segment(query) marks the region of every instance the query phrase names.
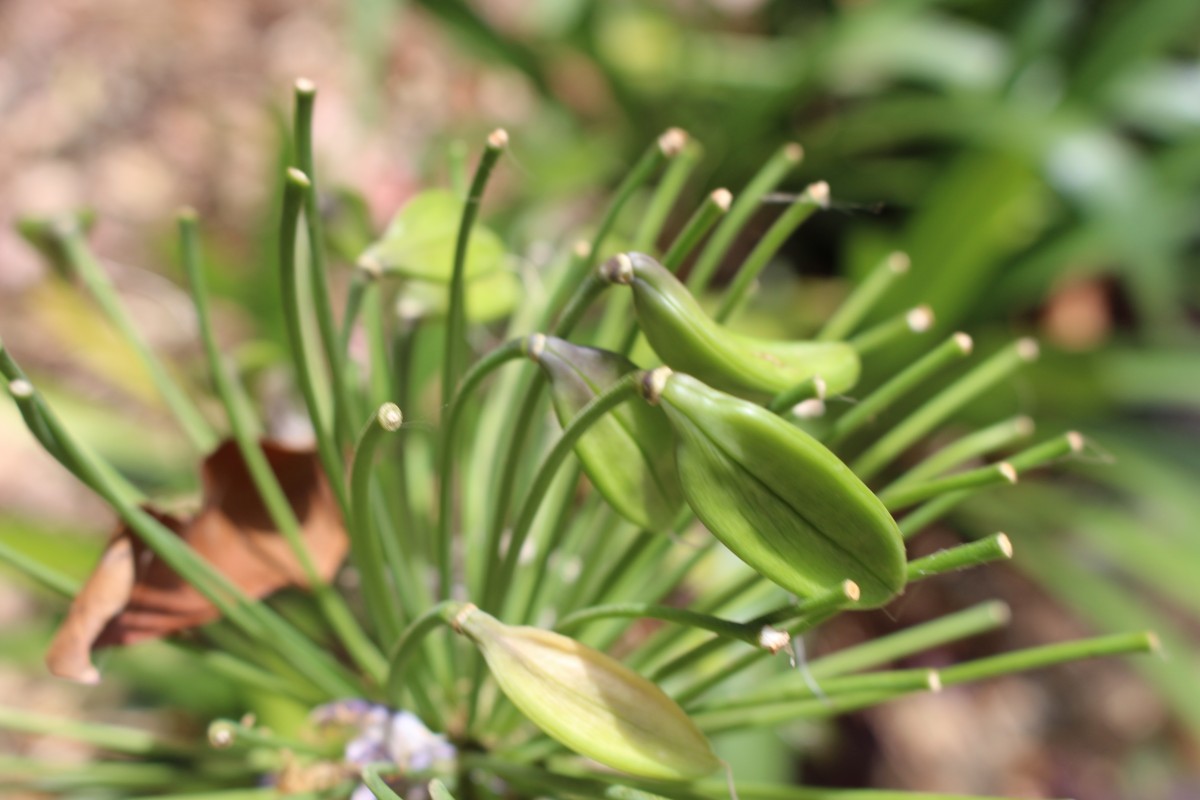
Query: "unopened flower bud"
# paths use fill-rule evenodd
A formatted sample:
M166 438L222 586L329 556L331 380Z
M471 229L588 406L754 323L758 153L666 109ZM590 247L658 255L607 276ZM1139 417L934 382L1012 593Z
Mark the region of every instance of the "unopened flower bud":
M683 709L654 684L608 656L563 635L536 628L507 625L469 604L454 617L454 627L477 644L505 695L541 730L567 747L602 764L633 775L666 780L691 780L709 775L721 766L707 739Z
M684 504L675 464L675 441L663 411L645 403L624 403L599 420L576 444L575 451L589 479L611 506L626 519L647 530L667 530ZM539 337L527 354L541 366L549 379L552 402L560 422L565 425L587 404L629 372L636 370L636 365L617 353L576 345L554 337Z
M609 282L630 285L641 329L658 356L671 368L694 375L721 390L756 398L769 398L819 374L827 382L829 393L836 394L849 390L858 381L860 365L855 349L842 342L775 341L750 337L727 330L707 315L684 285L668 270L648 255L639 253L619 254L603 267L601 273Z
M674 373L668 377L659 400L678 437L677 464L686 500L703 523L734 553L765 577L798 596L812 596L849 579L861 587L861 603L867 606L880 606L903 589L906 577L904 551L898 527L882 503L836 455L798 428L762 408L713 389L690 376Z

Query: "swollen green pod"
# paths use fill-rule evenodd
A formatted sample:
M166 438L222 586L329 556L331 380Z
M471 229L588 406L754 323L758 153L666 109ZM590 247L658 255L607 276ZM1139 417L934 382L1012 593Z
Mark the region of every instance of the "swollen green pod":
M575 452L591 482L611 506L626 519L647 530L668 530L684 503L675 463L675 441L663 410L641 403L624 403L599 420L576 444ZM542 367L549 380L552 402L560 422L565 425L589 402L637 367L623 356L604 350L576 345L558 338L533 336L527 354Z
M682 708L653 683L608 656L561 634L530 627L506 625L472 605L465 605L454 618L455 628L477 644L504 694L541 730L575 752L615 769L646 778L672 780L691 780L712 774L721 764L707 739Z
M881 606L903 589L906 579L904 550L899 529L884 505L839 458L806 433L760 407L711 388L692 377L661 368L648 374L645 395L664 409L678 438L677 463L687 502L710 531L747 564L780 586L800 596L812 596L849 578L860 586L862 606Z
M720 390L761 399L768 398L814 377L821 377L831 395L847 391L857 382L860 370L859 358L854 348L843 342L774 341L739 334L728 330L710 318L684 285L668 270L648 255L623 252L601 266L601 275L608 282L631 286L640 328L656 353L668 367L694 375Z

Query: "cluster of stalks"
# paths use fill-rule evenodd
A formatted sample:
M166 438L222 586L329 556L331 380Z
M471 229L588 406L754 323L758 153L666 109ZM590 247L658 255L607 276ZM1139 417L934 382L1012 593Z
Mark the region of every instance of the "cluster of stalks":
M707 197L663 250L657 246L700 157L700 146L676 129L663 134L628 172L591 235L526 283L520 302L499 322L479 323L473 313L471 257L484 190L509 141L502 130L490 134L470 182L463 179L450 263L429 266L446 299L440 308L404 302L418 281L370 248L354 267L341 313L336 315L310 131L315 89L301 81L296 92L293 165L284 176L277 272L296 382L311 420L317 457L349 539L348 582L321 569L303 534L303 523L267 459L248 390L215 341L195 214L179 215L181 250L212 380L226 420L218 426L143 340L90 250L78 220L27 227L84 284L142 359L163 399L200 454L211 452L228 429L273 525L296 559L307 603L282 608L215 567L146 507L144 493L70 432L7 350L0 349L0 370L34 437L110 506L140 543L205 597L220 621L167 641L175 652L246 691L312 711L310 724L279 732L248 719L215 719L206 740L169 737L121 726L71 722L0 709L0 727L78 739L109 755L88 765L12 764L24 784L72 796L84 786L96 796L343 797L355 791L385 799L427 790L437 797L661 797L837 798L840 790L749 784L713 775L724 734L828 717L902 697L1081 658L1152 650L1153 635L1140 633L1053 644L935 670L892 668L896 661L1006 624L1007 608L991 602L809 660L800 644L835 615L882 605L915 582L1013 555L1007 536L996 534L905 563L903 543L972 495L1081 450L1075 432L1023 447L1032 427L1023 416L981 428L915 461L909 455L964 407L1007 381L1038 352L1023 338L943 381L973 355L971 337L957 332L890 376L872 373L874 356L890 343L928 331L931 313L921 308L866 326L879 301L910 266L902 254L888 255L806 342L765 342L724 328L744 307L760 273L805 219L829 205L829 186L818 182L795 196L722 287L713 282L751 216L801 161L799 146L783 146L737 196L720 189ZM67 599L81 588L55 569L3 547L0 556ZM874 389L846 404L861 369ZM900 405L914 409L883 429L875 422ZM618 228L629 249L614 253L608 243ZM853 797L936 797L879 791Z

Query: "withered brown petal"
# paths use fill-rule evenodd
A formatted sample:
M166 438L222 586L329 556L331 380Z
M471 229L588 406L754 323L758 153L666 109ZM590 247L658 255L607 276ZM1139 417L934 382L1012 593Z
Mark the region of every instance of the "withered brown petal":
M46 656L52 673L81 682L96 682L99 676L89 659L93 649L127 645L164 636L218 619L219 611L200 593L165 564L125 526L113 538L96 569L74 601ZM197 514L187 521L147 508L148 512L185 541L248 596L260 598L290 586L308 586L304 573L285 538L275 527L256 489L236 443L227 440L201 464L203 503ZM302 535L319 576L330 580L346 556L349 541L332 492L315 452L263 441L263 451L300 523Z

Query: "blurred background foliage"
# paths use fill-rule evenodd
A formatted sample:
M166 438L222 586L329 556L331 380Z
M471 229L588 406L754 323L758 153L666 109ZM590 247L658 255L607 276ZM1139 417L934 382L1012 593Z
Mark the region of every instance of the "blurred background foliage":
M738 323L803 335L885 251L906 250L914 266L878 314L926 302L936 311L938 331L969 330L983 349L1018 332L1038 335L1044 347L1039 365L956 420L957 433L998 414L1035 413L1043 435L1076 427L1094 444L1069 474L1000 491L965 505L916 545L936 548L949 535L1008 530L1018 549L1014 565L931 590L829 636L829 647L984 596L1002 595L1017 611L1008 641L982 641L980 648L1039 642L1077 630L1158 629L1171 658L1136 662L1145 684L1120 665L1102 664L896 704L842 721L834 728L746 742L745 769L776 777L793 771L790 746L800 745L807 777L970 792L981 785L1036 797L1068 784L1090 797L1192 797L1200 793L1200 527L1200 354L1197 328L1200 282L1200 5L1191 0L854 1L726 0L536 0L326 0L301 6L276 0L164 3L9 0L0 7L0 222L0 332L96 449L158 492L188 497L192 459L134 360L88 302L42 264L10 224L22 215L95 207L94 246L154 344L198 375L200 358L170 235L173 208L191 203L205 219L223 334L258 380L259 395L282 431L295 411L275 364L282 335L269 233L282 153L283 104L296 74L313 78L322 92L315 126L325 184L353 187L325 199L347 256L365 243L357 212L378 229L419 186L446 185L457 152L497 124L509 128L513 152L485 212L529 277L571 240L648 141L672 124L688 129L706 151L680 214L718 185L737 191L781 143L801 141L807 156L784 191L827 179L835 202L793 239ZM0 598L0 693L43 708L81 715L172 703L183 717L156 725L193 725L255 705L210 680L189 681L187 693L121 653L112 671L127 680L91 693L40 678L40 655L59 607L8 580ZM36 449L7 405L0 413L0 541L27 552L51 554L74 574L85 574L112 520ZM763 233L783 204L760 208L748 230ZM876 357L900 364L920 351L900 343ZM733 265L754 243L749 235L728 256Z

